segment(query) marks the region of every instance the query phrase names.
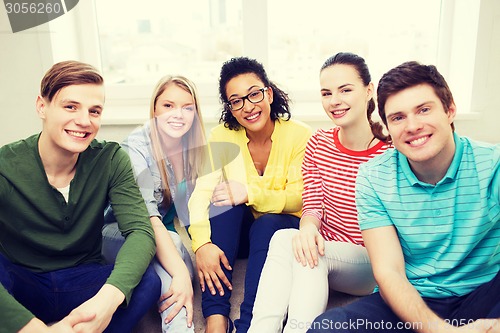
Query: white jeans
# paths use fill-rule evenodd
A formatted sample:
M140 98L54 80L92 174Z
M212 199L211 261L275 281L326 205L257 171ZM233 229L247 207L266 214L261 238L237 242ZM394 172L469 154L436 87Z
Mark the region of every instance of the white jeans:
M349 294L360 296L372 293L375 285L372 269L366 249L362 246L344 242L325 241L325 255L319 257L318 266L312 269L296 261L292 249L292 239L299 231L295 229L285 229L276 232L271 241L267 258L260 279L253 311L253 317L248 333L273 332L281 332L283 320L288 310L288 318L283 332L306 332L313 320L319 315L325 311L328 300L329 288Z

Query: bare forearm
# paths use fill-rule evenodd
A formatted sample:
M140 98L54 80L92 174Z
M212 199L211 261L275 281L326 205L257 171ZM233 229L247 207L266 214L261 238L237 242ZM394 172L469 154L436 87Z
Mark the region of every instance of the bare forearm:
M374 276L377 283L379 285L380 293L386 303L402 321L408 323L413 331L421 333L454 332L456 328L447 324L428 307L416 289L410 282L407 277L404 257L399 239L396 230L393 226L386 226L362 231L363 238L371 260Z
M456 328L448 324L429 308L415 288L409 282L405 277L393 273L385 275L380 281L379 286L381 295L385 301L402 321L410 324L413 331L425 333L453 332Z
M189 276L189 273L185 264L178 252L178 251L168 231L158 217L155 216L150 218L155 232L155 237L157 249L156 252L156 256L158 260L162 266L172 277L178 274L183 274Z
M34 318L26 324L18 333L28 333L32 332L35 333L42 332L46 332L48 331L48 327L42 321L37 318Z

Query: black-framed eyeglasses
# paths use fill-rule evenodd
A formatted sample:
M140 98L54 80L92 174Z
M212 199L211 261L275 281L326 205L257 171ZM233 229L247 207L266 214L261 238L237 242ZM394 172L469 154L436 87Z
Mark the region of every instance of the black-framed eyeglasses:
M228 101L227 104L229 108L232 112L237 111L243 108L245 100L247 100L253 104L261 102L264 98L264 92L268 90L268 87L264 87L257 90L251 91L248 95L236 98L234 98Z

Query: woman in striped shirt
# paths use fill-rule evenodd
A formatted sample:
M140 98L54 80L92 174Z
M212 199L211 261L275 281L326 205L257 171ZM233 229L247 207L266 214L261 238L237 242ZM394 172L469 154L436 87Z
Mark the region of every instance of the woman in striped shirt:
M380 124L372 121L371 116L375 108L373 97L374 89L368 68L363 58L350 53L339 53L326 60L320 71L321 94L323 107L336 126L327 130L319 130L309 139L302 168L304 180L303 209L299 230L279 230L273 237L260 281L253 313L253 318L249 332L280 332L284 316L289 312L284 332L305 332L314 318L326 309L329 288L357 296L371 294L375 285L370 263L359 228L355 203L355 180L360 164L383 152L389 147Z

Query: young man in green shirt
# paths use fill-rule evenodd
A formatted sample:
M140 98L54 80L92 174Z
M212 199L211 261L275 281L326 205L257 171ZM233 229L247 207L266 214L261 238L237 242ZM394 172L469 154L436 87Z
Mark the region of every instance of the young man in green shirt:
M143 199L135 182L128 156L117 143L94 141L100 126L104 102L104 89L102 76L90 65L74 61L66 61L54 65L42 79L40 93L36 101L36 110L44 125L41 133L0 148L0 311L1 332L103 332L129 332L144 314L157 300L160 294L160 282L153 270L147 267L155 253L154 235ZM101 255L103 212L108 202L112 204L121 232L127 238L113 265L105 265Z

